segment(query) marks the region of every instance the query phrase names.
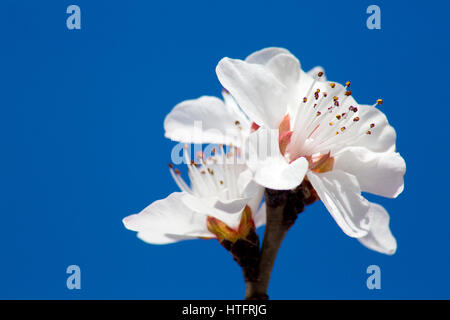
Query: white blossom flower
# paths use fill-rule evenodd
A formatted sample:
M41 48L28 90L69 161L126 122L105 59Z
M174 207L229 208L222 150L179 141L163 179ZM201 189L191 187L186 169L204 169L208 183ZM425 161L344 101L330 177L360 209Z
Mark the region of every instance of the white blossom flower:
M235 99L239 106L260 128L248 137L249 146L247 150L248 164L256 182L268 188L282 190L295 188L307 177L322 201L339 226L348 235L359 239L367 247L388 254L395 253L396 242L389 229L389 216L381 206L371 203L361 196L361 191L368 192L387 197L394 198L403 191L403 178L406 168L404 160L395 150L396 134L384 115L376 106L381 100L371 106L358 104L352 97L349 82L344 86L324 80L321 69L313 76L302 71L299 61L287 50L279 48L268 48L254 53L244 61L225 58L220 61L216 69L219 80ZM261 145L270 146L262 149Z
M224 90L222 92L223 100L212 96L203 96L197 99L187 100L176 105L173 109L166 117L164 122L165 136L174 141L180 142L201 144L205 143L231 145L241 147L251 132L253 132L259 128L258 119L254 119L248 116L238 105L228 91ZM261 60L258 55L253 54L245 60L253 63L257 63ZM308 74L313 75L323 71L319 66L309 71Z
M221 155L217 154L207 159L200 158L198 163L188 161L189 177L192 185L188 186L181 176L181 172L169 164L171 175L182 192L175 192L164 199L156 201L147 207L141 213L131 215L123 219L125 227L138 233L138 237L146 242L154 244L166 244L188 239L203 238L224 238L232 242L246 236L249 229L254 226L258 227L265 223L265 211L264 206L258 211L263 194L263 188L252 181L245 165L234 164L232 153L225 154L223 149Z

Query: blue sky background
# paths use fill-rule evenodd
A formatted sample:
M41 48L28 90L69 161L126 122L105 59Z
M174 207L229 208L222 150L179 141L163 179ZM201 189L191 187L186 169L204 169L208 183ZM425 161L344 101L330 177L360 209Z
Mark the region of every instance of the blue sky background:
M391 257L372 252L344 234L320 202L308 207L288 234L276 262L269 293L272 299L450 299L450 221L448 183L450 101L449 24L450 4L444 1L162 1L29 1L3 0L0 5L0 299L241 299L244 287L240 270L227 252L215 241L189 241L167 246L154 246L143 243L122 226L122 218L177 190L167 169L173 143L163 137L163 118L177 102L205 94L219 95L221 88L214 71L217 62L223 57L243 58L253 51L269 46L285 46L298 57L306 70L322 64L329 79L341 82L351 79L354 96L360 103L371 103L381 96L385 102L382 107L398 134L398 149L406 160L405 191L395 200L369 197L385 206L391 214L391 228L398 241L398 252ZM66 7L71 4L80 5L82 14L82 30L69 31L66 27ZM381 266L382 290L369 291L366 286L366 269L371 263ZM66 266L78 264L82 272L82 290L66 289ZM382 30L367 30L365 9L371 4L380 5Z

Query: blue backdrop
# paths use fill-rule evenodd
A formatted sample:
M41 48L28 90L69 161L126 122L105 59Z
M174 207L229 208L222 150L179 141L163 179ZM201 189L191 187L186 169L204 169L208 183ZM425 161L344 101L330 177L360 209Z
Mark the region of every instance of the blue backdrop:
M178 189L166 169L174 143L163 137L163 118L177 102L205 94L219 95L221 88L213 69L223 56L243 58L251 52L269 46L281 46L289 49L298 57L306 70L317 65L323 65L329 79L341 82L351 80L355 98L360 102L372 103L380 96L386 101L382 107L398 134L398 149L406 160L405 191L395 200L371 197L386 207L391 215L391 228L398 241L398 251L392 258L370 251L343 233L320 203L313 204L301 215L284 242L276 262L269 293L273 299L337 299L450 298L450 213L448 208L449 106L449 3L445 1L230 1L60 1L27 1L3 0L0 5L0 215L0 298L49 299L241 299L244 287L240 270L227 252L215 241L188 241L166 246L153 246L144 243L123 227L121 219ZM82 290L66 289L66 267L72 264L80 265ZM381 30L366 29L366 9L372 3L381 7ZM72 3L81 7L81 30L67 30L66 9ZM368 290L366 268L373 263L381 267L381 290Z

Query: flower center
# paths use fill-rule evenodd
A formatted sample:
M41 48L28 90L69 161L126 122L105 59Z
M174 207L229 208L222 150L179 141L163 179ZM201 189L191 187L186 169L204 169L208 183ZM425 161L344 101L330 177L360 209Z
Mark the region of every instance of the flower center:
M220 154L217 154L215 149L212 150L212 156L205 160L203 153L196 154L196 161L190 159L187 145L184 149L184 155L188 170L190 181L190 187L181 176L180 170L174 169L172 164L169 164L169 169L174 180L182 191L192 194L199 197L210 197L215 196L222 200L227 200L239 198L240 194L237 183L237 178L243 169L240 165L236 164L236 160L238 149L233 146L232 151L226 153L223 144L220 148Z
M372 123L365 129L361 124L367 109L362 110L356 106L352 105L352 99L348 100L352 93L349 89L351 82L347 82L345 86L336 85L335 83L329 83L326 87L329 92L320 89L318 83L322 89L324 85L322 81L318 81L321 76L319 73L315 78L307 92L306 96L302 100L296 113L293 122L293 135L289 142L293 144L286 149L292 158L297 158L303 156L312 160L314 155L320 155L321 160L317 160L322 165L318 166L311 160L310 162L315 169L320 170L332 166L332 158L329 154L331 149L335 150L340 147L353 143L363 135L370 135L376 123ZM373 106L383 104L380 98Z

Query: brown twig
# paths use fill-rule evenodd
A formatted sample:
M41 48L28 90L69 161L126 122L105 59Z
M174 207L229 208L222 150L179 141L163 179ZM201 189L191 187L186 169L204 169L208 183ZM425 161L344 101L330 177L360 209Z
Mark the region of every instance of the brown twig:
M304 210L304 205L308 202L310 194L305 188L310 186L303 184L294 190L286 191L279 191L266 189L265 193L265 197L267 217L266 227L263 241L257 274L251 281L246 281L246 285L245 300L266 300L269 298L267 292L272 271L278 251L284 238L291 226L295 223L298 214Z

